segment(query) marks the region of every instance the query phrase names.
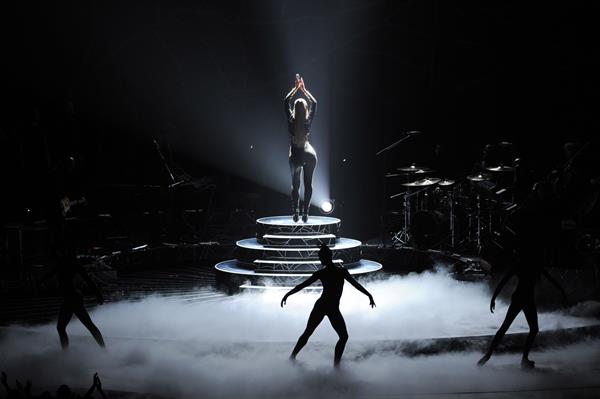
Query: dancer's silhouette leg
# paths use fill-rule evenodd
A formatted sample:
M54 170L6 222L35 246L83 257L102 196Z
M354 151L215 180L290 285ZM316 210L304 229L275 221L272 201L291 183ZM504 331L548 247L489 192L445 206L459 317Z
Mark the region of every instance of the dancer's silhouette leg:
M478 365L482 366L488 361L495 350L500 343L505 334L514 320L518 314L522 309L522 305L520 301L513 300L509 306L507 313L503 322L501 326L498 330L494 337L486 354L479 360Z
M343 317L339 309L337 309L329 313L328 317L332 326L338 335L339 339L335 347L334 364L335 366L339 366L348 338L347 328Z
M313 190L312 186L312 182L314 171L316 167L317 160L315 154L314 158L310 153L306 158L307 158L303 168L304 197L304 204L303 202L304 213L308 210L311 201Z
M534 362L529 360L528 356L536 336L539 330L537 310L535 304L534 300L529 300L524 304L523 309L530 330L528 336L527 336L523 353L522 364L523 368L530 368L534 367Z
M75 314L83 325L88 329L100 347L105 347L105 345L102 334L98 328L93 322L84 306L83 301L82 302L77 304L77 305L74 309Z
M306 328L302 335L300 336L294 349L290 357L293 359L295 359L300 350L305 346L309 338L317 327L321 322L325 316L325 312L316 304L309 317Z
M66 328L72 317L73 313L71 304L66 301L60 307L59 314L57 324L57 329L59 336L62 348L65 349L68 347L69 343L68 334L67 336Z
M292 203L292 211L294 215L297 215L299 207L299 199L300 181L300 177L302 169L302 166L298 164L290 158L289 163L290 167L290 171L292 179L291 193ZM297 216L295 216L295 221L297 221Z

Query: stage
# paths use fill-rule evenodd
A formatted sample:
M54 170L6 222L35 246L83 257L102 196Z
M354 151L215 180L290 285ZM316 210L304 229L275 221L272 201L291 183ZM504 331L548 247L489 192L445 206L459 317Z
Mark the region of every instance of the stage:
M597 38L600 6L593 2L545 4L507 2L381 1L226 1L90 2L12 2L5 16L3 93L0 103L0 178L3 202L0 208L0 372L0 397L39 396L66 383L82 395L91 386L95 396L133 399L200 399L386 398L583 399L600 397L600 74ZM17 392L30 379L33 395Z
M385 275L364 284L378 302L375 309L369 309L367 299L347 284L341 306L350 334L341 370L331 368L333 347L337 338L327 321L322 322L295 364L287 360L294 343L303 329L317 292L298 294L289 298L286 308L279 307L282 291L246 292L228 297L206 287L181 293L145 295L135 300L114 301L93 309L91 316L102 328L107 344L107 351L98 349L79 322L74 320L68 329L73 341L68 353L61 353L53 323L34 325L8 325L1 329L0 349L4 355L0 366L15 378L33 378L39 386L58 380L75 385L90 373L99 371L106 386L118 391L149 393L164 397L230 397L234 396L272 398L288 395L307 397L318 393L322 397L403 397L417 395L449 397L489 393L497 396L543 394L551 388L558 397L564 392L590 398L598 393L597 380L600 375L599 352L600 323L594 316L599 304L539 312L541 331L532 355L538 370L526 372L519 368L519 353L528 326L522 315L517 318L497 355L482 369L475 364L504 316L507 303L499 302L493 315L487 308L489 290L486 283L458 281L442 271L401 276Z

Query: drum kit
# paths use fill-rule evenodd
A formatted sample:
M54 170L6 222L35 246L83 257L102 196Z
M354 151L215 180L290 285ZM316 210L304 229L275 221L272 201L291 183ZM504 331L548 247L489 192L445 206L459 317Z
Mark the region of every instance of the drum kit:
M402 191L388 196L396 208L400 207L401 222L399 228L391 233L393 245L397 247L412 246L419 248L435 248L448 247L455 249L467 247L479 254L488 241L493 240L495 232L499 230L507 213L515 207L513 194L517 163L509 166L503 164L480 168L477 172L457 180L448 178L425 166L414 164L399 167L393 172L386 175L386 179L394 179L401 182Z

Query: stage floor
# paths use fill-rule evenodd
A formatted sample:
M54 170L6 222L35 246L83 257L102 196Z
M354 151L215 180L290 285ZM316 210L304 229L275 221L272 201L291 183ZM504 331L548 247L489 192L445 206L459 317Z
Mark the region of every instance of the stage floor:
M286 358L295 342L259 342L251 341L230 343L193 340L108 337L108 351L97 348L90 337L77 334L72 336L70 351L62 353L53 333L26 333L18 329L0 329L0 349L4 354L0 366L12 378L34 380L34 395L45 389L53 391L60 382L82 391L87 388L87 382L96 371L101 375L105 390L142 393L165 398L316 398L401 398L424 397L447 398L597 398L600 393L600 339L586 340L570 345L535 350L532 354L537 366L536 370L522 371L519 367L520 354L516 353L499 353L482 369L475 365L482 352L470 349L426 355L407 356L395 350L407 344L402 342L349 340L341 369L332 368L333 342L310 341L295 363ZM419 341L412 341L411 346L419 348Z
M148 295L136 300L117 301L92 309L91 316L106 337L107 352L100 350L77 320L73 320L68 330L72 337L70 351L61 353L54 323L23 326L13 324L0 329L0 369L6 370L11 378L32 379L35 386L51 386L59 382L77 386L98 370L107 389L149 393L172 398L231 397L279 398L286 397L408 397L419 396L450 397L506 397L540 395L552 398L566 393L592 397L599 392L600 358L599 321L578 308L541 312L539 318L541 333L531 357L537 361L538 371L526 372L520 371L518 351L528 328L522 315L516 319L501 353L480 370L475 364L485 346L502 321L508 304L498 300L496 314L489 313L489 289L485 283L457 281L443 272L388 277L364 283L375 299L378 307L371 309L365 296L346 284L341 306L350 335L340 372L332 369L333 348L337 339L327 319L320 325L295 364L286 359L305 323L318 294L314 292L300 293L289 298L286 307L280 308L281 291L251 292L228 297L206 288L180 294Z

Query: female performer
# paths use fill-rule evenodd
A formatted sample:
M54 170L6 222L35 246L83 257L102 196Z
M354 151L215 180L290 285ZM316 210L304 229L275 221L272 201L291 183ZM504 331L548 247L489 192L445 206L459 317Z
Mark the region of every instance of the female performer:
M303 170L304 190L304 200L302 206L302 218L303 222L307 222L312 192L312 178L317 162L317 156L315 151L308 140L311 125L316 111L317 101L305 87L303 79L299 74L296 74L296 79L294 88L287 94L284 100L285 111L288 122L288 131L290 135L289 164L292 177L292 183L291 192L293 219L296 223L299 218L299 201L300 175ZM291 102L293 98L298 92L299 89L306 99L302 98L297 98L291 107Z

